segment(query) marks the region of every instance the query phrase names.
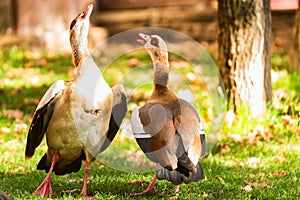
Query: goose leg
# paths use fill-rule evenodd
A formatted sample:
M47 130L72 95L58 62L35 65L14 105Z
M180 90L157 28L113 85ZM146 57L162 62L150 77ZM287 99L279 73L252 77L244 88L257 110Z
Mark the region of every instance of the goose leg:
M179 191L179 185L176 185L175 188L175 193L178 193Z
M153 178L151 182L147 188L147 189L143 191L138 193L130 194L130 196L139 196L149 193L154 192L155 188L156 178L157 180L156 174L157 173L155 173Z
M39 195L42 197L45 197L52 193L51 182L51 175L54 168L55 164L59 158L59 156L57 152L56 151L53 155L51 166L49 171L45 179L44 180L36 190L34 193L34 194Z
M85 172L84 180L84 184L82 190L81 195L86 198L88 198L91 196L88 196L86 190L87 186L88 176L90 169L90 165L91 163L87 161L86 160L86 165L84 170Z

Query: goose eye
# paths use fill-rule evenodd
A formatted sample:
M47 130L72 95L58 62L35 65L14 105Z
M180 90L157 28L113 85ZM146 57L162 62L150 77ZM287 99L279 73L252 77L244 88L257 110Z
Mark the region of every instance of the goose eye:
M75 19L71 22L70 26L70 30L72 30L72 29L76 23L76 19Z
M152 38L151 41L151 45L158 47L160 46L158 46L159 40L156 38Z

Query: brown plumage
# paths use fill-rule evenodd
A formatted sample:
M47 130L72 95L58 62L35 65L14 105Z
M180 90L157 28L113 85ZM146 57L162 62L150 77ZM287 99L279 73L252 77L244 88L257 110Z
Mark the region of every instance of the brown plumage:
M152 181L149 186L145 191L138 193L132 195L135 196L142 195L153 190L157 178L171 181L176 187L176 192L179 192L179 184L183 182L186 183L199 181L204 178L203 170L199 161L200 157L205 153L205 136L200 118L195 108L183 99L179 99L168 87L169 72L169 68L167 46L160 36L156 35L148 35L140 33L139 35L141 39L138 40L145 48L152 58L154 69L154 89L150 97L145 105L139 109L134 109L132 116L132 126L135 137L139 145L149 159L157 163L158 167Z
M127 100L123 85L116 85L111 89L104 79L100 71L94 62L87 47L87 39L89 27L89 18L92 12L93 6L89 5L84 12L80 13L72 22L70 28L70 41L72 49L74 63L77 70L77 74L74 81L66 82L60 79L50 87L41 100L36 109L28 134L25 155L28 158L32 157L36 148L37 148L46 134L48 149L46 153L39 162L37 169L48 172L47 176L34 193L44 197L52 193L51 182L51 173L55 171L55 174L60 175L78 171L81 166L82 160L86 160L84 183L81 194L82 196L87 197L86 189L89 170L91 162L95 160L96 156L101 152L105 150L115 136L124 117L127 111Z

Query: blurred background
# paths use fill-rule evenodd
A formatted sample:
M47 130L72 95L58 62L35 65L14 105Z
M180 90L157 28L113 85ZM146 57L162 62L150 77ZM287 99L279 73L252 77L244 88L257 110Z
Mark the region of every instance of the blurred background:
M45 139L30 162L24 159L24 152L27 135L35 108L48 88L58 79L67 80L74 79L74 66L72 62L69 40L69 27L72 19L91 2L95 8L91 18L91 27L89 33L89 45L90 51L106 39L123 31L144 27L155 27L168 28L185 34L201 44L216 62L220 60L218 69L226 69L230 56L239 56L241 63L248 65L242 58L243 54L218 56L218 28L218 0L79 0L0 0L0 164L0 189L16 199L39 199L32 194L46 173L37 170L36 165L47 149ZM245 52L256 60L266 61L260 65L264 67L271 58L272 96L272 104L268 104L266 112L260 117L250 118L251 113L247 107L240 104L236 111L230 110L226 113L222 130L222 137L202 162L207 179L198 184L182 185L181 199L300 199L300 170L299 166L300 144L300 73L299 60L293 74L291 68L292 58L299 58L299 46L300 36L297 32L296 12L299 20L298 0L270 0L272 20L271 55L264 56L269 53L263 42L258 47L251 50L260 54L249 54L252 41L263 41L255 37L249 43L242 38L241 42L250 44ZM206 87L211 80L194 71L194 66L176 51L169 55L171 71L181 75L172 79L177 85L184 86L180 80L188 81L188 85L199 105L199 113L206 129L212 122L221 119L211 115L212 107L224 105L210 99L211 94ZM103 166L100 161L92 165L90 180L93 186L89 186L91 192L101 199L128 199L128 195L134 191L135 185L129 182L146 178L141 174L128 174ZM122 55L112 62L104 56L96 61L111 64L103 74L110 86L119 83L122 79L134 82L141 79L152 83L152 59L140 46L140 51L132 52ZM125 169L144 165L139 156L141 151L136 143L120 134L112 143L127 151L137 153L128 155L119 153L112 148L120 157L106 159ZM55 197L62 199L74 199L80 192L83 168L81 172L65 177L54 176ZM125 84L129 98L129 113L135 105L142 106L149 97L152 84L141 87L136 83L131 86L139 90L128 90L130 84ZM187 50L189 57L198 53L193 46L183 45L173 39L167 47ZM127 47L122 47L118 39L117 45L106 48L95 48L113 56ZM269 31L269 27L262 26L262 12L253 12L246 7L242 8L245 19L254 14L255 19L261 18L259 26ZM231 5L252 4L268 4L268 1L237 0ZM235 21L231 20L230 15L225 12L220 16L232 26L223 27L223 31L230 29L239 18ZM174 188L163 183L157 189L171 195ZM237 42L231 46L223 43L225 53L230 53L229 49L234 45L238 46ZM132 43L122 35L127 45L140 45L136 42ZM130 128L130 123L125 121L122 131ZM229 5L232 0L219 0L224 4ZM236 7L232 6L227 12L237 11ZM127 159L135 161L129 164L122 161ZM244 70L247 75L254 70ZM253 104L253 108L258 104L256 98ZM199 59L208 54L199 54ZM258 90L263 92L263 83ZM295 53L289 53L293 46ZM228 88L240 93L234 87ZM240 66L234 69L243 70ZM268 37L264 43L270 42ZM258 76L267 74L257 73ZM156 199L163 198L157 195ZM239 84L252 86L252 84Z
M164 0L166 1L154 0L150 1L144 0L120 0L116 1L104 0L69 0L65 1L57 0L0 0L0 48L10 47L16 45L22 48L29 49L40 48L52 51L70 51L68 36L69 25L72 19L90 3L92 3L96 6L91 18L92 26L90 33L90 48L94 47L107 37L129 29L150 26L168 28L181 32L193 38L200 43L207 49L214 52L217 51L217 9L218 5L216 0ZM295 12L298 6L298 0L271 0L272 16L272 53L276 52L278 53L287 51L291 45L292 32L295 16Z

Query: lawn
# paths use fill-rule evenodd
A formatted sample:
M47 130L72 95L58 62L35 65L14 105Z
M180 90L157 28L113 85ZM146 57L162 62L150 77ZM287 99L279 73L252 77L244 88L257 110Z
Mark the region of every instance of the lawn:
M249 119L247 108L240 108L237 113L228 112L222 132L222 137L210 151L201 161L207 179L197 183L182 184L178 195L174 194L175 187L167 181L158 181L155 193L143 197L129 198L130 193L141 191L146 188L148 183L138 180L151 180L153 172L138 173L122 171L104 164L98 160L92 164L87 192L98 199L240 199L300 199L300 171L299 160L300 146L299 142L300 136L300 95L300 74L288 74L286 69L288 63L286 59L287 55L272 55L273 71L273 91L274 97L272 105L268 105L268 109L265 115L254 119ZM58 79L70 80L73 76L73 68L71 56L67 54L56 54L45 52L32 52L14 48L4 51L0 51L0 126L0 189L15 199L41 199L32 194L47 174L43 171L36 171L36 165L46 149L45 142L39 147L31 160L25 160L24 152L27 134L34 110L40 99L50 85ZM78 198L83 184L83 165L81 171L64 176L53 175L53 193L48 199L71 199ZM116 61L107 69L105 77L111 86L116 84L121 74L130 70L134 73L139 73L133 68L137 65L146 64L151 62L145 52L126 56ZM199 106L200 114L206 124L209 120L208 111L209 103L205 96L207 92L201 90L201 84L192 84L194 91L199 91L196 95L196 99L202 102ZM129 151L140 152L134 140L123 138L119 134L113 144ZM135 95L130 96L129 110L135 104L142 104L147 96L147 92L151 90L151 86L146 85ZM175 56L171 56L172 63L183 63ZM178 73L189 74L185 69L177 66ZM145 161L141 158L141 163Z

